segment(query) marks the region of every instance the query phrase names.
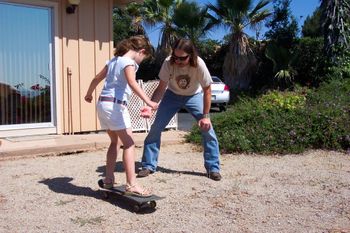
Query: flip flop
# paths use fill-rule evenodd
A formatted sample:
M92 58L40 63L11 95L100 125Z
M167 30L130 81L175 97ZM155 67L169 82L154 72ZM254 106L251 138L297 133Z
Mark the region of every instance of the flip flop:
M100 179L98 182L99 187L105 189L112 189L114 185L113 183L104 183L103 179Z
M141 187L142 191L141 192L135 191L133 191L129 190L137 185L137 184L132 185L126 184L124 195L140 197L147 198L145 197L150 197L154 194L150 193L147 193L147 189Z

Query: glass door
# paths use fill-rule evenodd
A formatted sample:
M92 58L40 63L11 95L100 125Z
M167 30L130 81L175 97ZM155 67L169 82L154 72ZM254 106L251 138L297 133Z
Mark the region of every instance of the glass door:
M53 64L52 8L6 3L0 1L0 130L19 128L54 127Z

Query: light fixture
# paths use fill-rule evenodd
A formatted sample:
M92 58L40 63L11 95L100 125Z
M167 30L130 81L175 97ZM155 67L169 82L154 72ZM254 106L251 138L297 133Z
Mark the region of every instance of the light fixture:
M79 5L80 1L81 0L68 0L68 5L66 9L66 11L68 14L72 14L75 13L75 10L78 5Z

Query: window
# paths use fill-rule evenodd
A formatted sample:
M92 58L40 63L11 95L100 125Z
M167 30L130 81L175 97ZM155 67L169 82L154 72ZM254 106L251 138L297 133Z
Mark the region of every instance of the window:
M52 67L53 61L52 14L52 9L49 7L42 7L5 3L0 3L0 104L0 129L5 129L16 126L20 127L31 126L53 126L53 70Z

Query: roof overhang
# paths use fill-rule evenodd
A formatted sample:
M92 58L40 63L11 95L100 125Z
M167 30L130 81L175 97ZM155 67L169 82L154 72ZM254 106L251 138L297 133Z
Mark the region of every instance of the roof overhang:
M145 0L113 0L114 6L119 7L124 7L128 4L132 2L141 3L145 2L143 1Z

